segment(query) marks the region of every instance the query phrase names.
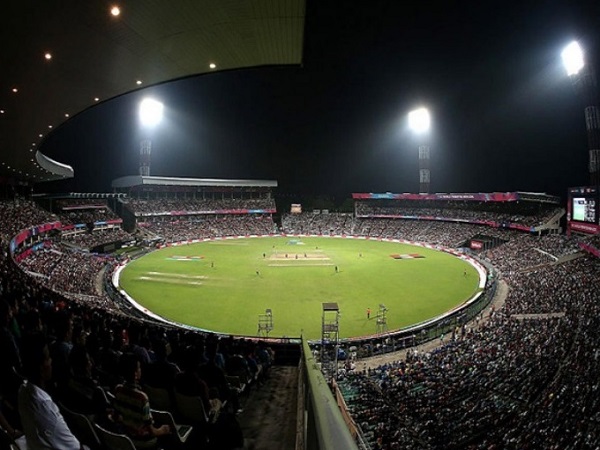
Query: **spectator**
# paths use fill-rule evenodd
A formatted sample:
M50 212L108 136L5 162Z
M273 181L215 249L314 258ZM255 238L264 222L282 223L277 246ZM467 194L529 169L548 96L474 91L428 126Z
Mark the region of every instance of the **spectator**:
M22 372L21 359L21 355L14 334L9 328L12 323L13 314L12 309L8 303L4 299L0 299L0 354L2 358L0 365L0 397L7 413L16 408L17 400L17 391L22 379L16 374Z
M169 425L155 426L152 418L148 396L144 393L139 385L141 377L141 364L139 359L135 354L126 353L121 356L120 368L125 382L115 388L115 395L114 406L118 416L117 420L125 432L134 442L137 448L155 448L158 443L157 439L167 436L172 432Z
M74 411L89 416L93 416L95 421L103 421L108 417L108 413L111 407L104 391L93 377L93 362L85 347L77 344L72 350L69 356L69 360L72 374L69 379L63 398L63 403L68 407Z
M145 366L143 382L153 387L162 388L171 390L174 385L175 378L181 371L179 367L168 359L169 354L171 353L169 342L165 339L160 339L154 342L154 349L156 357L156 361L150 363Z
M52 365L53 381L58 389L61 390L65 387L70 375L69 355L73 347L72 341L73 325L73 319L69 311L62 311L55 317L55 325L54 329L56 334L56 340L50 346L50 352L52 359Z
M19 410L27 442L28 448L35 449L55 449L74 450L83 448L79 441L72 433L68 427L57 406L46 391L48 384L52 377L52 362L45 338L40 335L30 335L23 343L23 370L27 380L19 389Z

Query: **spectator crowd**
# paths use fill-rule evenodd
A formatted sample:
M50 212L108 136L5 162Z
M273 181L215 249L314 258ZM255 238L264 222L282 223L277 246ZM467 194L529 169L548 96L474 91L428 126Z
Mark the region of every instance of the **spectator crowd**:
M471 224L419 220L359 219L343 214L306 214L283 216L282 232L333 235L349 234L411 240L456 248L478 233L501 238L498 246L480 253L480 257L498 268L509 289L505 304L491 313L488 320L464 325L432 351L409 350L407 357L366 371L350 364L339 384L354 419L372 449L595 449L600 441L600 349L600 259L578 254L578 238L553 235L537 236ZM179 329L128 314L107 298L99 302L98 277L108 260L49 244L15 264L7 248L8 240L21 229L53 219L26 199L0 203L0 212L14 214L14 220L1 223L2 249L0 256L0 346L4 360L0 368L0 425L14 438L23 430L34 445L48 446L39 430L46 425L27 408L33 402L43 401L62 432L62 448L79 448L80 440L59 417L66 407L91 417L94 422L143 444L179 449L173 430L146 412L152 402L152 388L166 389L171 400L179 395L196 397L208 415L205 423L194 423L193 447L209 440L216 449L239 448L243 440L236 418L240 405L240 386L260 382L275 359L273 352L265 343ZM148 220L146 229L171 241L208 237L274 233L276 229L270 216L230 215L173 221ZM132 415L125 405L134 395L142 407ZM230 384L233 376L240 384Z
M133 239L133 236L120 228L120 226L113 226L115 227L101 228L96 228L90 232L87 231L67 233L63 233L61 241L70 243L78 247L86 249L91 249L100 245L109 243L126 241Z
M211 199L207 198L203 199L187 198L176 199L172 198L154 199L140 199L130 198L127 203L128 208L136 215L151 215L178 212L198 213L215 211L234 210L275 210L275 203L273 199L269 198L233 198Z
M477 221L491 221L499 223L510 223L524 225L529 227L540 225L561 212L561 208L556 205L547 204L536 202L495 202L426 200L417 201L411 200L360 200L355 203L357 216L372 215L398 215L420 217L430 217Z
M58 216L63 225L68 225L85 224L98 222L102 222L119 219L119 218L110 208L105 200L75 200L58 202L57 207L59 211Z
M14 264L4 241L0 259L0 346L3 363L0 368L0 426L12 440L25 434L29 448L80 449L82 444L97 448L66 418L70 410L85 415L94 423L110 431L128 436L138 447L172 449L190 448L233 449L243 447L243 436L236 417L240 410L242 391L265 379L275 358L273 350L265 343L185 330L126 314L117 306L94 301L98 272L109 260L80 252L68 252L60 246L50 243L23 260L20 267ZM190 438L184 445L177 436L177 430L153 416L150 409L158 400L149 393L163 388L171 399L181 396L197 400L197 417L184 417L174 400L169 409L177 419L193 426ZM130 401L133 395L138 400L133 411ZM206 412L206 420L201 420L200 410Z
M237 236L260 235L268 235L277 232L276 227L270 216L266 215L225 215L217 217L211 216L205 216L201 219L197 218L185 220L181 218L174 220L170 217L166 220L150 220L144 223L144 229L161 238L168 242L176 242L185 241L193 239L201 239L214 237Z

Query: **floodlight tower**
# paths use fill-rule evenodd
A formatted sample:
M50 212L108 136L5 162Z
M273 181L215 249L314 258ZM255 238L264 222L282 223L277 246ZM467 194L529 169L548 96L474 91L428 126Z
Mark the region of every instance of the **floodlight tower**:
M425 144L419 144L419 167L420 193L425 194L429 193L430 183L430 146ZM408 116L409 126L416 135L424 135L429 131L430 125L430 116L429 111L425 108L420 108L410 112Z
M139 117L141 126L145 130L144 135L149 136L154 128L162 120L163 107L162 103L150 98L146 98L140 103L139 112ZM148 137L144 137L140 143L140 161L139 174L142 176L150 176L151 152L151 139Z
M593 67L589 64L585 64L584 52L576 40L565 47L561 54L564 66L577 92L583 99L585 103L585 108L584 108L588 142L589 161L588 168L590 176L590 184L596 186L600 184L600 110L598 106L598 98L597 83Z

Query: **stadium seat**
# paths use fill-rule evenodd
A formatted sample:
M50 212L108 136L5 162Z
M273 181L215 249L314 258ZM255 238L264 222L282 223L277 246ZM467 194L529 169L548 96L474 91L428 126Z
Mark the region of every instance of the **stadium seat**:
M161 411L152 409L151 412L154 420L156 424L161 425L169 425L174 435L180 444L185 444L193 431L193 427L190 425L179 424L175 423L174 419L171 413L167 411Z
M200 397L190 396L184 395L176 391L175 394L175 401L179 415L184 419L196 424L206 424L209 422L209 418L207 414L203 403Z
M66 407L61 403L59 403L59 407L70 429L80 442L93 450L102 448L101 447L100 441L89 418L83 414L75 412Z
M151 407L154 409L162 411L173 411L173 405L171 395L167 389L163 388L152 387L152 386L146 384L142 386L142 390L148 395Z
M107 450L132 450L151 449L156 448L157 442L156 440L149 441L148 446L141 447L137 447L127 435L112 432L105 429L96 424L94 424L95 429L103 446Z
M25 436L22 436L16 440L11 437L4 429L0 427L0 450L27 450L27 444Z
M246 388L246 384L241 381L239 376L225 376L225 378L230 388L237 392L239 394L243 393L244 392Z

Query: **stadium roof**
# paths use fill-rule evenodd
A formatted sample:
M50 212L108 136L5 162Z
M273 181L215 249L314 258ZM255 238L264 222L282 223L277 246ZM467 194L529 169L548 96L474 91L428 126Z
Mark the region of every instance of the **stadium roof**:
M45 139L65 122L88 108L129 92L172 80L210 72L252 67L278 65L298 65L302 63L305 11L305 0L177 0L171 1L149 0L134 2L95 0L20 0L3 4L0 22L0 69L0 177L36 182L72 177L75 171L69 165L54 161L42 153ZM118 16L113 14L112 6L120 7Z
M112 185L113 188L126 188L145 185L152 186L200 186L223 187L277 187L277 181L271 180L254 180L232 179L231 180L223 179L187 178L165 177L153 176L127 176L113 180Z

